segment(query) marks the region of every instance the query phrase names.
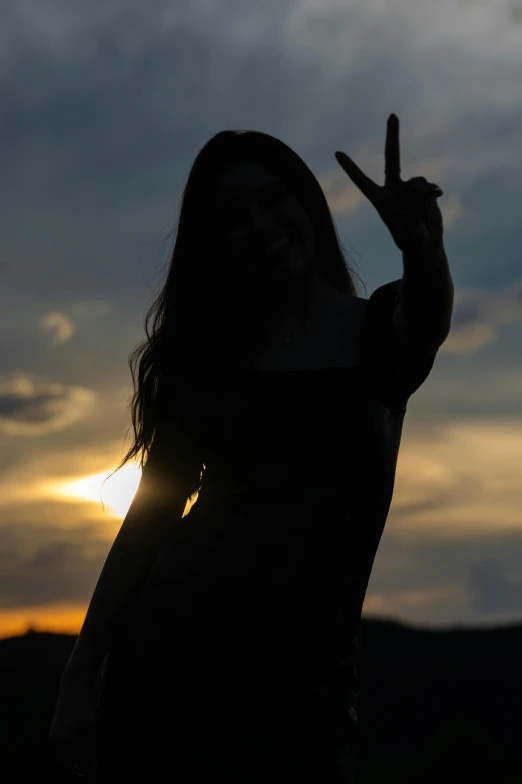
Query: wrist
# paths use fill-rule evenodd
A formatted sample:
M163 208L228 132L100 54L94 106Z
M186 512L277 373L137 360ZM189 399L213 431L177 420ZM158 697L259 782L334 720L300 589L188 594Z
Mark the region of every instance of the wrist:
M431 278L439 278L442 273L449 273L448 258L442 240L433 246L427 246L421 251L411 251L403 252L402 256L404 275L413 280L428 280Z
M427 243L421 246L415 247L412 246L402 251L403 259L422 259L439 258L446 255L446 254L442 237L433 243Z

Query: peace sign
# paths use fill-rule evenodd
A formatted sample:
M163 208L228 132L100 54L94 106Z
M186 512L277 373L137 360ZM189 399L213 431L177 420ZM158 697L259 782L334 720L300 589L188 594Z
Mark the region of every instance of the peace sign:
M443 229L442 215L436 200L443 192L438 185L428 182L425 177L416 177L404 182L400 175L399 119L394 113L388 117L385 147L385 186L379 185L372 180L343 152L334 153L338 162L354 183L373 205L389 230L396 245L403 252L422 254L426 249L438 247L442 243Z

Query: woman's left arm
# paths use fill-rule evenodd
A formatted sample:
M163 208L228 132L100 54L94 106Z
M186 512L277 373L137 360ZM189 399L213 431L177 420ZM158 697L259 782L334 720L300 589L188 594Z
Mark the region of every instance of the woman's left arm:
M397 346L401 353L419 355L436 351L444 342L450 332L454 298L454 287L445 250L442 241L437 248L426 248L420 252L403 252L403 265L404 269L400 289L400 300L393 314L394 335Z
M404 356L430 354L440 346L449 334L453 306L454 288L443 243L443 218L436 199L444 193L437 184L428 182L425 177L416 177L404 182L400 175L399 119L394 113L388 117L385 147L385 183L383 187L370 179L345 153L337 152L336 159L354 183L371 202L389 230L396 245L402 252L403 270L400 292L400 301L393 314L394 335L399 350Z

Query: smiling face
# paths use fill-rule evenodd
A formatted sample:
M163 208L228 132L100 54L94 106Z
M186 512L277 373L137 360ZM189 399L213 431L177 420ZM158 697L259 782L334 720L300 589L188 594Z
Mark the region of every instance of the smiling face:
M316 246L316 240L314 228L306 212L297 198L281 179L256 162L244 160L230 165L219 174L214 187L212 210L217 238L227 264L231 266L234 275L251 282L286 282L304 277L311 269ZM274 246L275 240L285 237L285 245Z

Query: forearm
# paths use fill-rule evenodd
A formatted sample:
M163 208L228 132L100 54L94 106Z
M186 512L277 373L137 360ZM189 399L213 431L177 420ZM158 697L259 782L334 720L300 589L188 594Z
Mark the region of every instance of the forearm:
M403 275L400 290L400 301L405 321L414 327L409 334L417 334L424 345L431 342L435 345L440 345L447 336L450 330L454 296L454 287L446 253L442 242L435 248L425 251L422 255L403 253Z
M160 551L170 538L185 509L188 494L180 487L176 498L160 507L147 502L146 494L139 489L107 557L96 586L82 627L62 678L94 678L107 652L114 624L133 590L146 575L154 563Z

